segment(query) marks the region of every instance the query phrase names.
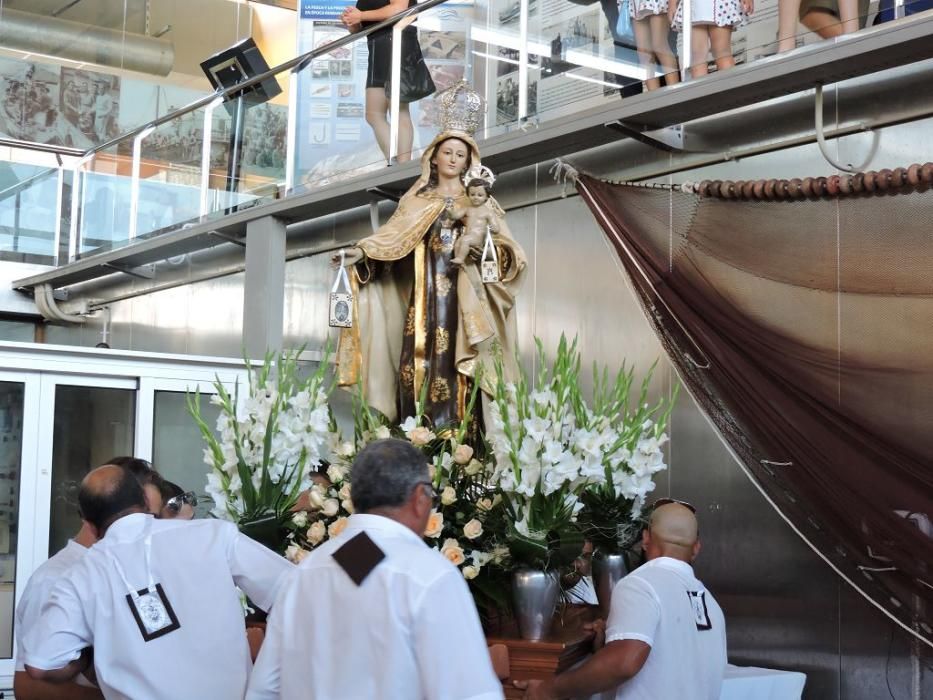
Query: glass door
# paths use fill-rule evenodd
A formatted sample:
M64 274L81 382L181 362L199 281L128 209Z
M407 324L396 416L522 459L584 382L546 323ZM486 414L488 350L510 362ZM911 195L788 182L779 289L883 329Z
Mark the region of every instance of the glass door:
M40 419L43 426L51 426L51 442L40 445L39 464L50 468L41 469L37 502L47 504L47 518L38 513L37 523L48 522L47 540L44 553L50 557L60 551L81 526L77 503L78 488L83 477L92 469L106 463L111 457L134 454L137 380L100 377L73 377L54 375L42 375L42 405Z
M32 570L33 534L30 528L22 528L20 523L28 523L32 514L31 503L24 496L31 491L34 472L35 440L38 433L35 413L38 403L38 375L0 372L0 676L13 675L13 625L17 588L22 589L28 574Z

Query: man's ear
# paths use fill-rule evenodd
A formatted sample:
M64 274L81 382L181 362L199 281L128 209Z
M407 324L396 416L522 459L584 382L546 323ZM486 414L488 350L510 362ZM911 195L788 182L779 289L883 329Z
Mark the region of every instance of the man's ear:
M645 551L651 542L650 530L648 528L644 528L642 534L642 550Z
M701 549L701 543L699 539L697 539L694 544L692 548L692 556L691 561L695 559L698 555Z

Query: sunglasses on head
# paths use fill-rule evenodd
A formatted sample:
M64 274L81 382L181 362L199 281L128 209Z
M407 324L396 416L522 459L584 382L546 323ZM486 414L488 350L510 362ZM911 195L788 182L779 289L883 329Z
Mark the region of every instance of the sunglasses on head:
M168 510L174 513L178 513L184 504L188 504L194 508L198 505L198 498L195 493L190 491L171 498L166 501L165 506Z
M681 500L670 498L659 498L652 504L651 509L652 512L659 507L670 504L678 504L685 507L695 514L696 512L696 507L688 502Z

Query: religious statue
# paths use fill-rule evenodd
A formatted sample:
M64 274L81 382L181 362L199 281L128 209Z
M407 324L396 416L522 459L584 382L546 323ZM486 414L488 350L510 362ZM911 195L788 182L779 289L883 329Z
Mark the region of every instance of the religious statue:
M511 236L502 209L492 196L485 204L499 226L493 241L499 269L498 280L484 283L478 267L483 244L471 246L469 258L461 266L453 263L457 241L464 233L464 218L471 205L466 192L466 183L489 172L480 166L480 154L472 135L479 123L481 99L462 82L449 90L441 100L442 130L424 152L420 177L401 199L397 209L385 225L333 259L352 268L353 326L341 330L337 356L339 385L349 387L361 385L367 403L393 421L415 414L416 402L424 397L423 412L437 429L462 420L475 380L486 395L493 393L496 381L494 359L501 356L507 378L517 375L515 298L527 265L523 250Z

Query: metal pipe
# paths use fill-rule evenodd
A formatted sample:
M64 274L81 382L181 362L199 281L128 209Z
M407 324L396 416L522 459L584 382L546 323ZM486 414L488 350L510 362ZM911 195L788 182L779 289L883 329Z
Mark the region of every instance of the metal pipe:
M164 76L171 72L174 62L174 47L170 41L67 20L4 8L3 20L0 24L0 43L4 48L42 54L54 57Z

